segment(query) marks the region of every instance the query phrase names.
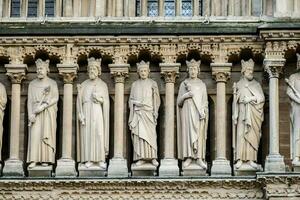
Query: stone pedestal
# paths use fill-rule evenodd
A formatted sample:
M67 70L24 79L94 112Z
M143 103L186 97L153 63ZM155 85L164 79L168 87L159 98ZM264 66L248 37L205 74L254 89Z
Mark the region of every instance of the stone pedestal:
M165 158L167 159L162 159L160 162L159 172L159 176L169 177L178 176L179 176L179 172L178 161L177 159L169 159Z
M300 171L300 162L293 164L293 171L299 173Z
M269 155L266 157L265 164L265 172L278 173L286 172L285 171L284 157L278 154L279 155Z
M118 158L112 158L109 162L108 172L108 176L111 177L127 177L129 176L127 164L127 160L126 159Z
M136 166L135 162L134 164L131 165L132 176L156 176L157 174L157 167L153 165L150 163L146 163L140 166Z
M58 160L57 161L57 165L55 175L57 177L75 177L77 176L77 172L75 168L75 161L71 159L60 159Z
M6 160L4 165L3 172L3 176L10 176L14 177L15 176L19 177L20 176L24 176L23 162L21 160L15 159L10 159Z
M261 165L257 165L259 166L256 168L251 167L249 164L245 163L243 163L237 170L235 167L234 171L234 175L237 176L256 176L257 171L258 172L262 172L263 170Z
M52 177L53 166L51 165L47 166L43 166L39 165L37 166L36 166L32 168L28 168L28 176L31 177Z
M191 163L189 166L182 169L182 176L207 176L208 174L207 175L207 170L202 168L202 167L195 163Z
M226 159L226 129L227 131L226 122L227 113L226 94L226 83L230 77L230 73L232 64L230 63L211 63L212 70L212 74L217 83L217 98L216 121L216 159L212 162L211 175L214 176L231 176L231 168L229 160Z
M92 166L88 168L86 168L84 164L79 164L78 167L79 177L103 177L107 175L107 173L106 169L104 169L98 166Z

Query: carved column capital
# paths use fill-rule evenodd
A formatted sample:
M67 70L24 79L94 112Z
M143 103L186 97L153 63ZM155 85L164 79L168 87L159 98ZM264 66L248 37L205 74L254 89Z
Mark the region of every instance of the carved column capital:
M109 64L109 67L111 72L110 72L111 74L114 79L115 83L124 83L126 78L129 76L129 66L131 65L127 64Z
M180 63L160 63L159 66L160 64L161 71L161 75L163 76L166 83L175 83L175 81L179 74L179 71Z
M212 75L216 82L227 82L230 78L231 72L231 68L232 64L230 63L213 63L211 64L212 70Z
M27 66L26 64L6 64L5 67L7 71L6 75L10 78L12 83L15 84L21 84L22 80L26 78L26 74Z
M59 73L63 78L65 84L72 84L74 79L77 77L77 73L78 65L76 64L57 64L57 67L59 71Z
M282 72L283 66L285 65L285 61L287 60L283 59L264 59L264 68L267 73L268 73L270 79L271 78L279 78L279 77Z

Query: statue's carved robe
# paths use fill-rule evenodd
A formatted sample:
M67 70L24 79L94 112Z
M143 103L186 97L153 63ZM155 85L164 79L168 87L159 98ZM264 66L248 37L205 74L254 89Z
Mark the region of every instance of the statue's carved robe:
M57 83L53 80L47 77L43 80L36 79L30 82L28 90L28 116L30 117L33 113L36 108L41 105L40 101L47 102L47 107L41 112L36 115L36 119L34 123L29 127L28 152L27 162L55 163L56 137L56 130L57 124L56 120L57 114L57 104L59 97ZM45 89L50 87L49 92L45 93Z
M129 101L130 114L129 119L129 125L131 132L132 139L134 152L133 155L133 160L135 161L143 159L153 159L157 158L157 140L156 127L158 114L158 110L160 105L160 99L158 87L156 82L149 78L144 80L140 79L134 82L132 85ZM134 104L134 100L138 102L143 106L138 106Z
M293 100L297 98L295 94L291 88L287 86L287 95L290 97L291 101L290 119L291 135L291 159L293 159L296 157L300 158L300 104ZM295 89L299 95L298 100L300 97L300 73L297 73L290 76L289 81L290 83Z
M6 106L7 100L7 95L6 90L3 84L0 83L0 161L1 159L2 142L3 138L3 127L4 111Z
M79 91L77 98L77 112L79 117L80 113L84 118L85 124L83 126L79 120L77 122L78 128L77 132L78 144L78 149L77 153L79 162L105 162L109 151L109 105L110 107L108 88L105 82L99 78L95 80L88 79L81 84L81 91ZM96 97L98 102L94 102L93 98L93 93ZM100 99L104 99L101 104Z
M233 118L237 122L236 127L236 156L235 160L250 161L257 161L257 153L261 136L261 126L264 119L264 114L263 110L265 99L263 91L261 86L256 80L248 81L243 78L237 82L237 93L236 100L233 104L235 112ZM251 97L255 95L256 101L245 104L242 102L245 97Z
M199 78L195 79L197 80L187 79L181 83L178 94L177 103L177 128L178 158L182 160L186 158L200 159L205 160L208 122L209 115L208 110L208 105L207 92L206 85ZM193 98L188 98L181 102L181 97L186 93L190 90L193 94ZM201 116L201 113L205 113L205 116Z

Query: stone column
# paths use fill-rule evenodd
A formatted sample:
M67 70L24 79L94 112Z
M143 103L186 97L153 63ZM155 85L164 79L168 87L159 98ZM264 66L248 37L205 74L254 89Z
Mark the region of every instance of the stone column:
M123 17L124 15L123 8L124 10L123 1L124 0L116 0L116 6L115 4L116 13L116 17Z
M175 9L176 13L175 11L175 16L181 16L182 4L182 0L178 0L176 1L175 2L175 7L176 11Z
M23 161L21 161L19 156L20 126L20 110L21 88L21 83L24 78L25 80L25 73L27 68L27 64L6 64L5 67L7 71L6 75L7 74L11 80L12 84L11 95L11 109L10 132L10 152L9 159L5 161L3 172L3 176L24 176Z
M56 177L75 177L77 174L75 167L75 162L72 156L72 131L73 109L73 80L76 78L78 66L77 64L58 64L57 67L59 71L59 74L63 77L64 85L63 109L63 124L62 147L62 156L57 162L56 173Z
M100 17L105 17L106 15L106 6L107 8L106 4L106 0L96 0L95 16Z
M287 17L291 16L291 10L289 9L290 5L289 7L289 1L287 0L275 0L275 6L274 17Z
M231 176L231 170L230 161L226 157L226 129L227 131L226 122L227 111L226 96L226 81L230 78L230 74L232 63L211 63L212 70L212 74L217 83L217 96L216 115L215 113L216 119L216 158L213 162L211 170L211 176Z
M300 1L298 0L294 0L294 6L293 4L294 9L293 13L293 17L298 18L300 17Z
M160 63L161 73L166 83L165 96L165 112L164 135L164 148L163 146L164 153L164 157L161 161L159 169L159 176L179 176L179 171L178 162L175 158L175 149L174 151L175 143L175 109L174 88L174 84L179 72L180 63Z
M108 171L108 177L128 177L128 172L127 161L124 157L123 153L124 133L124 86L125 78L128 77L129 69L129 64L109 64L110 70L115 82L115 93L114 116L114 155L109 164Z
M140 5L141 9L141 16L147 17L148 13L148 7L147 9L148 3L148 1L146 0L141 0L141 7Z
M63 0L63 8L62 6L63 12L63 17L72 17L73 15L73 5L72 0Z
M38 3L38 11L37 16L40 17L44 17L45 15L45 0L39 0Z
M136 15L136 1L134 0L125 0L125 4L124 6L126 13L125 11L125 16L131 17L135 17Z
M61 17L62 15L62 8L63 10L62 5L62 0L56 0L55 5L55 17Z
M285 59L265 59L264 62L265 71L268 73L269 77L269 114L270 118L269 121L270 125L269 130L269 154L266 158L265 163L265 172L285 172L285 167L284 160L283 156L279 154L279 91L278 82L279 76L285 63Z
M164 0L158 0L158 6L159 16L162 17L164 16ZM180 0L176 0L178 1Z
M20 17L25 17L26 18L28 14L28 0L21 0L20 3Z
M193 16L199 16L199 0L194 0L192 1L193 3L193 7L192 5L193 9Z

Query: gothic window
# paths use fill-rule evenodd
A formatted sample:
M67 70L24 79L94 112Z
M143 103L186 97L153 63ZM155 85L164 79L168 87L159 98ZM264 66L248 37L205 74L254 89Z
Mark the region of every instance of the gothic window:
M192 16L193 12L192 11L192 0L182 0L182 16L190 16L188 17Z
M55 0L46 0L45 3L45 15L47 15L49 17L54 17L55 4Z
M158 0L148 0L148 16L153 17L158 16Z
M175 1L173 0L165 0L165 5L164 3L165 9L165 16L170 17L176 16L175 15Z
M20 17L20 0L12 0L11 3L11 17Z
M38 6L38 1L36 0L29 0L28 3L28 12L27 16L30 17L37 17L37 12L38 8L37 10Z

